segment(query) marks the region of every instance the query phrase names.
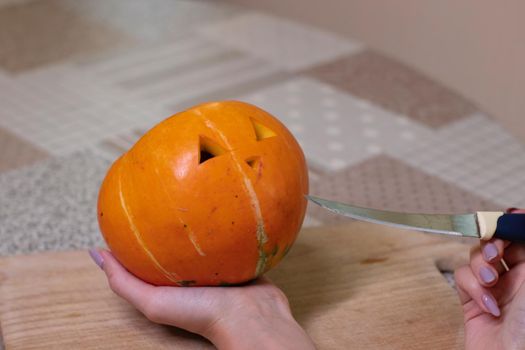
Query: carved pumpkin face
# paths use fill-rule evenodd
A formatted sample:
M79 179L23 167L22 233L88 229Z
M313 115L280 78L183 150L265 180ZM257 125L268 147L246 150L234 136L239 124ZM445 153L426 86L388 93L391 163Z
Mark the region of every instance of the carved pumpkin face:
M291 133L276 119L261 109L245 103L230 101L200 105L166 119L148 132L126 153L112 165L100 189L98 207L98 216L100 228L109 247L120 262L139 278L156 285L217 285L241 283L257 277L277 264L291 247L303 221L308 187L307 170L303 153Z

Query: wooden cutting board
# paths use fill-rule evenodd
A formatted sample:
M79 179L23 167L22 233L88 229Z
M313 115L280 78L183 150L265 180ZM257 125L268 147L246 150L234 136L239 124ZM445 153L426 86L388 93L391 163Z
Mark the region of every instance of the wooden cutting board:
M295 316L321 349L449 349L462 348L463 340L462 315L456 294L435 266L451 268L467 259L469 246L455 239L439 237L363 223L352 222L342 227L321 227L304 229L286 259L269 276L287 293ZM200 337L175 328L153 324L116 296L108 289L104 275L89 258L87 252L76 251L4 258L0 260L0 324L7 350L24 349L194 349L209 348L213 346Z

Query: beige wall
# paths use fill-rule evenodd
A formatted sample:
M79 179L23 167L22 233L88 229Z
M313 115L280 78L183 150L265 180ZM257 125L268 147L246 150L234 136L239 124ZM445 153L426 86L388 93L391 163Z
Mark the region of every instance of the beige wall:
M430 76L461 93L498 119L514 134L525 141L525 1L517 0L496 1L492 0L383 0L227 0L314 24L362 41L368 45L411 65Z

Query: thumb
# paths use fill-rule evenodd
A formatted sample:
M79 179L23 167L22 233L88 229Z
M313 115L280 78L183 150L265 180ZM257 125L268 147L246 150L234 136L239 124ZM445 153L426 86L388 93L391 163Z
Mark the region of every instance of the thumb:
M156 287L145 282L139 279L127 271L115 258L110 252L101 249L98 253L100 258L101 258L100 265L106 275L110 287L114 293L126 300L140 311L145 313L147 307L148 299L152 296L155 291ZM89 255L96 256L96 251L94 254L91 250ZM97 259L94 259L98 264Z
M94 257L96 253L90 252L95 261L101 266L107 277L110 288L119 296L126 300L146 316L152 322L179 327L195 333L203 334L220 315L220 308L217 304L222 304L230 302L226 292L223 288L201 287L163 287L151 285L139 279L127 271L115 258L109 251L99 250L100 260Z

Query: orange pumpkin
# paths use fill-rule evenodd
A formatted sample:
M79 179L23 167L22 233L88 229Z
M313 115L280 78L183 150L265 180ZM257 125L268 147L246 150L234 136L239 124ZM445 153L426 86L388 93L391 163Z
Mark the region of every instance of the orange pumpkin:
M224 285L241 283L256 278L277 264L293 244L304 218L308 185L308 173L302 150L292 135L283 124L266 112L252 105L234 101L202 104L166 119L147 132L135 145L112 165L101 186L98 202L98 218L101 231L109 247L118 260L131 272L143 280L156 285Z

